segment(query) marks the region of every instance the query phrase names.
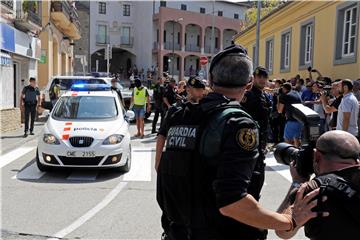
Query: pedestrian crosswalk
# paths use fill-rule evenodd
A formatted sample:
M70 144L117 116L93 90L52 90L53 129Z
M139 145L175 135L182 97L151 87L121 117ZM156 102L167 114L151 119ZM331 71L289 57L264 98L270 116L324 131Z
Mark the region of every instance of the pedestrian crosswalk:
M109 173L96 169L81 170L73 169L68 170L64 168L63 174L61 174L61 170L54 172L41 172L38 168L35 161L33 163L19 171L16 175L13 176L12 179L23 180L30 180L34 181L44 179L60 179L68 181L76 181L83 182L100 180L98 179L104 176ZM122 175L122 181L126 182L137 181L151 181L152 162L154 150L153 148L133 148L132 151L132 155L131 168L129 172Z

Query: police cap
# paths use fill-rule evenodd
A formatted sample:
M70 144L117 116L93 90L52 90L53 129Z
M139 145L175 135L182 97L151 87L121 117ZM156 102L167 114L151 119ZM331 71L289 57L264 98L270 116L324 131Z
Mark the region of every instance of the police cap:
M193 88L200 88L205 89L205 84L201 81L200 77L196 76L191 76L188 81L187 84L187 86L189 86Z
M255 70L253 74L255 76L268 78L268 71L265 67L259 66L255 69Z
M226 82L225 84L223 81L222 83L220 79L216 80L212 77L212 73L213 69L224 57L231 56L238 56L246 58L248 58L246 49L240 45L238 45L232 44L224 49L224 50L218 53L212 58L209 69L209 72L212 79L212 82L216 85L224 87L240 87L245 85L248 84L248 83L250 79L247 78L243 79L238 79L237 81L230 83Z

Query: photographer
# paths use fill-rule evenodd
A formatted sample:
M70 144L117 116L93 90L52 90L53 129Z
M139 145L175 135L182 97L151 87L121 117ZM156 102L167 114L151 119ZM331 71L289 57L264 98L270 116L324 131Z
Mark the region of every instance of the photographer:
M329 129L333 130L336 129L337 121L338 109L342 99L342 96L340 88L340 82L334 82L331 86L330 95L336 98L329 101L327 94L323 91L321 95L321 100L323 107L324 111L328 114L331 114L331 118L329 124Z
M311 81L312 81L318 80L316 81L321 81L323 80L323 76L322 75L317 69L313 69L310 67L308 67L309 77ZM312 74L312 72L314 72L318 74L318 77L314 80Z
M313 167L316 177L310 181L306 178L299 176L298 172L293 163L290 166L293 182L288 194L279 208L277 212L287 213L300 210L296 207L289 206L297 199L296 193L299 189L300 183L304 183L301 187L306 187L305 193L316 189L320 189L320 193L317 198L318 206L312 210L323 212L320 216L329 216L324 218L317 217L306 222L305 225L305 235L312 240L345 239L355 239L359 236L360 220L360 168L359 159L360 145L356 138L347 132L334 130L325 133L317 140L314 152ZM291 231L275 231L279 237L287 239L293 237L302 226L299 224Z

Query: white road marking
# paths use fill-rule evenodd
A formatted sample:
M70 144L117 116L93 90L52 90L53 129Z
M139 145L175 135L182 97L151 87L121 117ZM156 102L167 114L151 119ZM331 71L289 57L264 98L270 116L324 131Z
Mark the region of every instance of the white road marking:
M289 170L289 166L283 165L278 163L272 154L271 155L269 154L265 160L266 166L267 166L271 168L282 176L287 180L290 182L292 182L292 178Z
M74 181L95 181L97 177L98 173L98 171L73 171L71 175L67 177L67 180Z
M21 147L19 148L18 148L5 154L0 156L0 169L7 165L15 160L16 160L26 154L35 149L37 147Z
M151 181L151 160L153 149L151 148L142 148L136 149L136 148L132 150L132 161L130 171L126 174L124 176L123 181Z
M19 172L14 176L13 175L12 179L29 180L36 180L41 178L45 173L46 172L41 172L38 168L35 162L34 163L27 167L23 170Z
M60 231L54 234L54 238L49 238L48 240L60 239L65 237L67 235L74 231L86 222L93 217L104 208L113 200L114 200L117 195L122 191L127 184L126 182L119 182L117 186L107 195L105 197L102 201L98 203L95 207L91 209L68 226Z

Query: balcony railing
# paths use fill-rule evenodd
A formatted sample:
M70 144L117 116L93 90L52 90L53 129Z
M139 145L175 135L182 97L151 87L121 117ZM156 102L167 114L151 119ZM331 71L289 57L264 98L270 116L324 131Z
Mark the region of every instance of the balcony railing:
M41 4L41 2L37 2L36 4L36 6L34 1L29 1L27 7L22 6L20 9L17 9L16 14L16 20L18 20L26 23L28 21L32 22L41 27L42 25L42 20L39 14L39 12L41 12L42 11L38 9Z
M193 52L200 52L200 46L199 46L196 44L186 44L185 49L186 51Z
M14 10L14 1L10 1L12 0L8 1L1 1L1 4L12 10Z
M154 42L153 45L153 50L157 50L161 47L160 46L159 42Z
M180 51L181 49L181 47L179 43L175 43L175 44L172 42L165 42L164 44L164 48L167 50L173 50L174 47L174 50Z
M72 23L76 25L79 30L80 28L80 23L77 11L76 10L72 5L70 5L68 1L52 1L51 4L51 11L56 12L62 12L69 18Z
M129 37L123 36L120 38L120 45L124 47L132 47L133 45L134 38L133 37Z
M211 46L205 46L205 50L204 48L205 52L206 53L212 54L211 53ZM219 48L214 47L216 48L214 48L214 53L218 53L219 52Z
M97 34L96 37L96 43L99 44L109 44L109 35L105 35Z

